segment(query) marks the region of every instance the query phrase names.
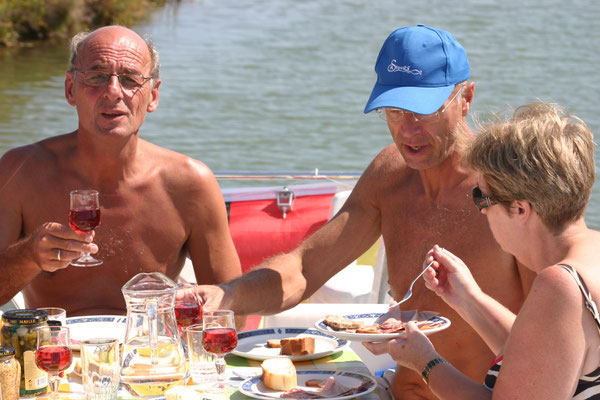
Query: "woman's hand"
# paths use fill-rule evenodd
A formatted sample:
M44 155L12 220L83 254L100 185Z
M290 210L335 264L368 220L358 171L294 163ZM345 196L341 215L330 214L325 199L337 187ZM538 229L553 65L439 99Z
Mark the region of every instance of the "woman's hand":
M363 345L371 352L376 355L388 353L398 364L416 371L420 373L429 361L439 356L430 340L419 330L415 322L413 321L407 323L406 330L406 336L393 339L383 342L364 342Z
M448 304L455 309L466 302L472 297L481 291L473 277L469 269L462 260L447 250L436 245L427 253L426 260L427 263L433 262L423 276L426 287L434 292L444 300Z

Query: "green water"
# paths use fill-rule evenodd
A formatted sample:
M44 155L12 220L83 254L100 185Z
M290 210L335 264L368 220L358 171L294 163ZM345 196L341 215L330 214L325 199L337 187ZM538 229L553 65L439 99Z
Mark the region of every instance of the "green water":
M161 57L160 105L156 112L148 115L141 133L147 140L202 160L214 170L361 170L391 139L384 123L375 116L361 113L375 81L373 68L379 49L387 35L397 27L422 23L451 31L467 49L477 92L471 114L484 118L491 112L539 99L559 103L588 122L595 134L600 134L600 92L598 40L600 36L600 7L595 0L502 1L450 1L266 0L231 1L201 0L168 5L135 30L153 35ZM0 52L0 154L13 147L76 129L75 111L64 100L63 85L68 56L65 42ZM596 188L586 217L590 225L600 228L600 202Z

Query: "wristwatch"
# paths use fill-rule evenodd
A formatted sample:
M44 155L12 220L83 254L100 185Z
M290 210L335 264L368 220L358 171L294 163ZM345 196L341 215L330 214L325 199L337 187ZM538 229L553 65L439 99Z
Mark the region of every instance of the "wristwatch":
M431 371L436 365L445 363L448 364L447 360L441 357L436 357L427 363L421 374L424 381L428 386L429 382L429 375Z

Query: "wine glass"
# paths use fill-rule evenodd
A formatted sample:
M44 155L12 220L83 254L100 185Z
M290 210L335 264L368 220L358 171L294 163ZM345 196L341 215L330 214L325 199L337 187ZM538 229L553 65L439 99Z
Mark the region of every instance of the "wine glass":
M69 328L65 326L45 326L37 329L37 346L35 356L35 362L37 367L49 373L49 382L52 398L58 398L58 391L60 379L59 374L67 369L72 364L72 353L70 345L70 339Z
M221 388L225 388L225 371L226 365L224 356L236 348L238 339L235 327L234 312L230 310L216 310L212 311L204 311L203 316L203 336L202 343L204 350L217 356L215 363L217 372L217 387Z
M193 290L197 285L197 284L189 282L178 284L178 292L179 292L175 301L174 310L179 333L186 352L187 342L185 335L186 328L193 325L202 323L202 306Z
M86 232L91 231L100 225L101 213L99 203L99 193L95 190L75 190L70 193L70 201L69 224L72 229L77 232ZM83 252L82 256L77 259L72 261L71 265L79 267L89 267L101 265L104 261L95 259L87 252Z

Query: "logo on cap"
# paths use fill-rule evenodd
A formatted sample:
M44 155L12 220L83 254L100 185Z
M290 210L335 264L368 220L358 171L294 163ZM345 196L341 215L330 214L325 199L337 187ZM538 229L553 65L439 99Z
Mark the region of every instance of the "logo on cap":
M387 69L388 72L401 72L408 73L414 75L422 75L422 70L414 69L410 70L410 66L399 66L395 64L396 60L397 59L393 59Z

